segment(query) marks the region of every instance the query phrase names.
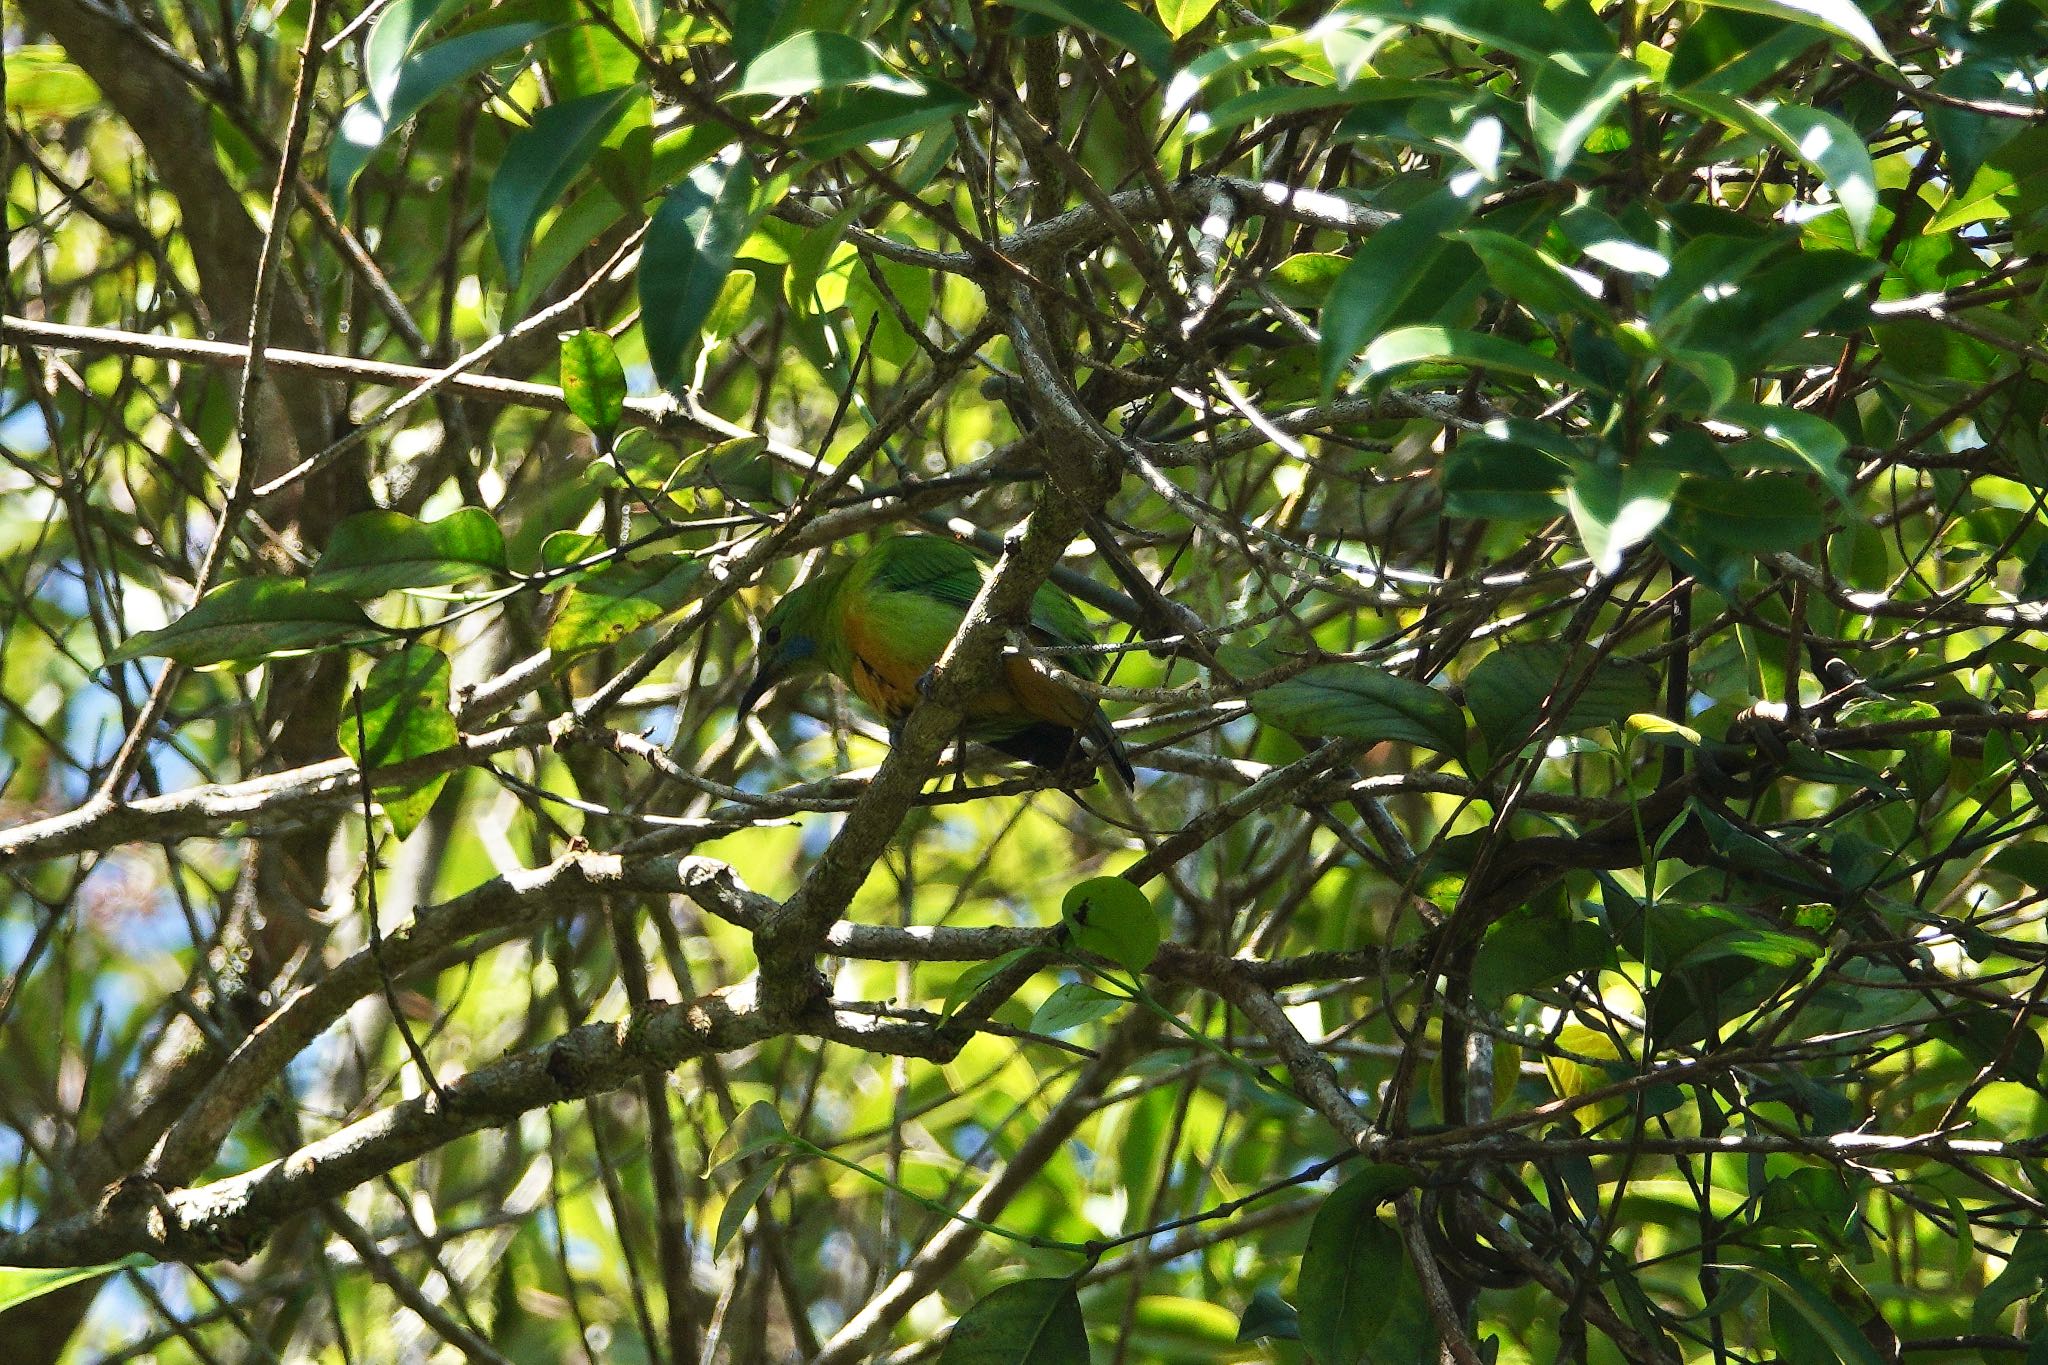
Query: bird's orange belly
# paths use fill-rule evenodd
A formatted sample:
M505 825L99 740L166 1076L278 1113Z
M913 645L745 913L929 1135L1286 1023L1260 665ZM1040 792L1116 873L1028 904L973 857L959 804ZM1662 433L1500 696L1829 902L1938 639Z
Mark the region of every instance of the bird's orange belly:
M1012 657L1002 662L998 681L966 698L962 708L970 729L988 721L1002 728L1005 722L1038 721L1079 728L1086 724L1094 704L1060 684L1056 676L1038 672L1022 659ZM850 617L844 622L851 660L846 679L857 696L892 726L900 724L921 700L920 683L931 667L931 660L906 658L886 632L868 620Z

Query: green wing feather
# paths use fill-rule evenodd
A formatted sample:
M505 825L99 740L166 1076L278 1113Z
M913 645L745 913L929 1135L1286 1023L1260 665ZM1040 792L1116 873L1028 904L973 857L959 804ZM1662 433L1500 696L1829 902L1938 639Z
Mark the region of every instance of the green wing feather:
M871 550L870 584L887 591L913 593L947 604L964 613L978 595L991 561L972 548L939 537L913 535L889 537ZM1040 586L1033 600L1030 623L1049 645L1085 646L1095 641L1082 611L1065 593L1048 583ZM1091 680L1100 672L1102 659L1097 655L1062 655L1059 664Z

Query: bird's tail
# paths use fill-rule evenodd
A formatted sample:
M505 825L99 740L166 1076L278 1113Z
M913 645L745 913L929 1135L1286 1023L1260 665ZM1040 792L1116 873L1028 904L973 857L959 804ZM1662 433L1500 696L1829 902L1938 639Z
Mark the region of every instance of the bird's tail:
M1107 761L1113 768L1127 792L1135 789L1135 773L1126 751L1108 719L1098 708L1093 712L1085 732L1100 758Z

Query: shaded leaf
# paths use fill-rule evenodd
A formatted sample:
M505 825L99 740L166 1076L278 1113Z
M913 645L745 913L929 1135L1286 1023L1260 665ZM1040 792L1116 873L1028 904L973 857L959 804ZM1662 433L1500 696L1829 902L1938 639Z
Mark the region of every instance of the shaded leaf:
M1852 0L1700 0L1712 7L1765 15L1786 20L1846 38L1860 45L1870 56L1887 65L1892 65L1893 61L1882 40L1861 7Z
M1114 1013L1129 1003L1126 999L1109 994L1084 983L1071 982L1059 986L1034 1012L1029 1027L1035 1033L1057 1035L1086 1025Z
M942 1017L949 1018L987 984L1022 960L1038 950L1028 946L1014 949L996 958L978 963L959 974L948 991L942 1006Z
M1434 326L1406 326L1383 334L1366 347L1363 356L1364 368L1376 376L1426 361L1440 361L1523 374L1575 387L1598 387L1588 377L1520 343L1489 334Z
M887 89L856 89L835 100L826 100L819 114L804 125L796 141L807 153L819 157L829 157L870 142L907 137L944 124L973 106L968 96L954 88L933 82L923 94L909 94Z
M1341 663L1321 666L1257 692L1249 704L1259 719L1298 736L1375 742L1393 740L1457 756L1465 747L1464 712L1441 691L1362 663Z
M667 194L653 216L638 268L638 290L642 311L642 330L655 378L666 388L681 383L684 356L717 298L754 218L751 209L752 177L745 158L733 157L700 166L681 184Z
M1647 540L1667 517L1681 477L1675 470L1635 467L1625 469L1604 463L1581 467L1567 491L1566 504L1596 571L1604 575L1616 573L1627 551Z
M539 218L558 201L603 142L609 130L644 92L636 85L579 97L538 110L529 126L511 135L490 186L487 209L494 242L510 286L516 289L521 279L525 257Z
M1476 175L1471 185L1456 189L1447 187L1432 194L1360 244L1329 295L1323 311L1320 348L1323 390L1330 393L1359 350L1392 319L1427 267L1443 250L1449 233L1462 226L1472 213L1479 185Z
M1135 54L1155 78L1163 82L1172 78L1172 37L1155 20L1120 0L1004 0L1010 6L1088 29Z
M1326 1198L1315 1215L1301 1260L1295 1301L1299 1304L1298 1326L1301 1341L1319 1365L1361 1365L1392 1318L1404 1278L1412 1283L1413 1275L1397 1232L1377 1215L1379 1207L1413 1184L1413 1176L1403 1168L1371 1164L1349 1178Z
M1757 102L1701 91L1673 93L1673 101L1758 137L1810 166L1821 177L1842 207L1858 245L1864 241L1877 206L1877 173L1861 136L1837 117L1817 110L1769 101Z
M368 95L380 111L389 111L404 63L427 32L461 7L465 0L393 0L377 13L364 44L362 63Z
M233 581L209 592L185 614L162 629L137 633L108 657L109 664L158 655L194 667L233 662L247 662L308 652L374 636L379 629L348 596L314 589L297 578L259 577Z
M1802 477L1779 474L1754 474L1738 479L1684 478L1673 501L1673 515L1668 527L1689 545L1705 540L1721 546L1757 554L1795 550L1816 539L1826 528L1819 499Z
M771 1159L762 1162L744 1175L728 1194L719 1214L713 1243L713 1257L719 1256L742 1227L747 1216L771 1184L780 1174L786 1162L780 1159Z
M1769 1292L1774 1312L1791 1311L1811 1329L1814 1335L1841 1365L1881 1365L1882 1359L1869 1341L1818 1286L1814 1285L1793 1261L1763 1252L1743 1248L1738 1254L1742 1258L1730 1267L1761 1282Z
M1590 134L1629 91L1651 83L1651 72L1643 64L1609 52L1560 52L1538 66L1529 87L1528 106L1530 125L1542 155L1544 173L1552 178L1562 178Z
M756 1101L749 1104L737 1114L707 1154L704 1175L708 1175L723 1166L760 1152L791 1146L791 1137L774 1106L764 1101Z
M489 513L478 507L464 507L435 522L423 522L398 512L379 510L353 515L337 526L311 576L313 588L367 599L401 589L442 586L505 571L507 551L501 531Z
M1002 1285L973 1304L957 1321L939 1356L939 1365L1086 1365L1091 1358L1086 1330L1073 1280L1044 1278L1019 1280Z
M1592 921L1534 908L1511 913L1485 935L1472 969L1471 986L1475 998L1490 1008L1496 1008L1511 995L1519 994L1578 973L1615 965L1614 944L1604 928Z
M1658 673L1651 665L1608 657L1593 666L1590 680L1579 678L1591 656L1588 651L1575 651L1563 642L1510 643L1483 658L1465 679L1466 702L1494 754L1501 754L1525 741L1533 732L1547 699L1567 682L1572 688L1584 683L1561 720L1546 732L1568 734L1621 722L1631 714L1653 708L1658 696Z
M1274 1290L1266 1287L1255 1292L1241 1317L1236 1339L1241 1344L1267 1339L1299 1340L1301 1335L1297 1310Z

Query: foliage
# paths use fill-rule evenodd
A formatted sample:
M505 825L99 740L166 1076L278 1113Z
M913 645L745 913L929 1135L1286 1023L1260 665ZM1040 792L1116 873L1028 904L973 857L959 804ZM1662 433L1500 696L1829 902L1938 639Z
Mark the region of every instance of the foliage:
M6 36L8 275L0 420L0 1265L0 1331L20 1363L60 1358L621 1360L1296 1361L2012 1361L2048 1353L2043 774L2048 193L2048 16L2024 0L1508 0L398 1L136 8L22 0ZM737 718L766 605L842 549L906 530L959 536L1000 560L990 604L894 735L827 682ZM1046 575L1090 610L1136 793L951 750L950 684L973 685Z

